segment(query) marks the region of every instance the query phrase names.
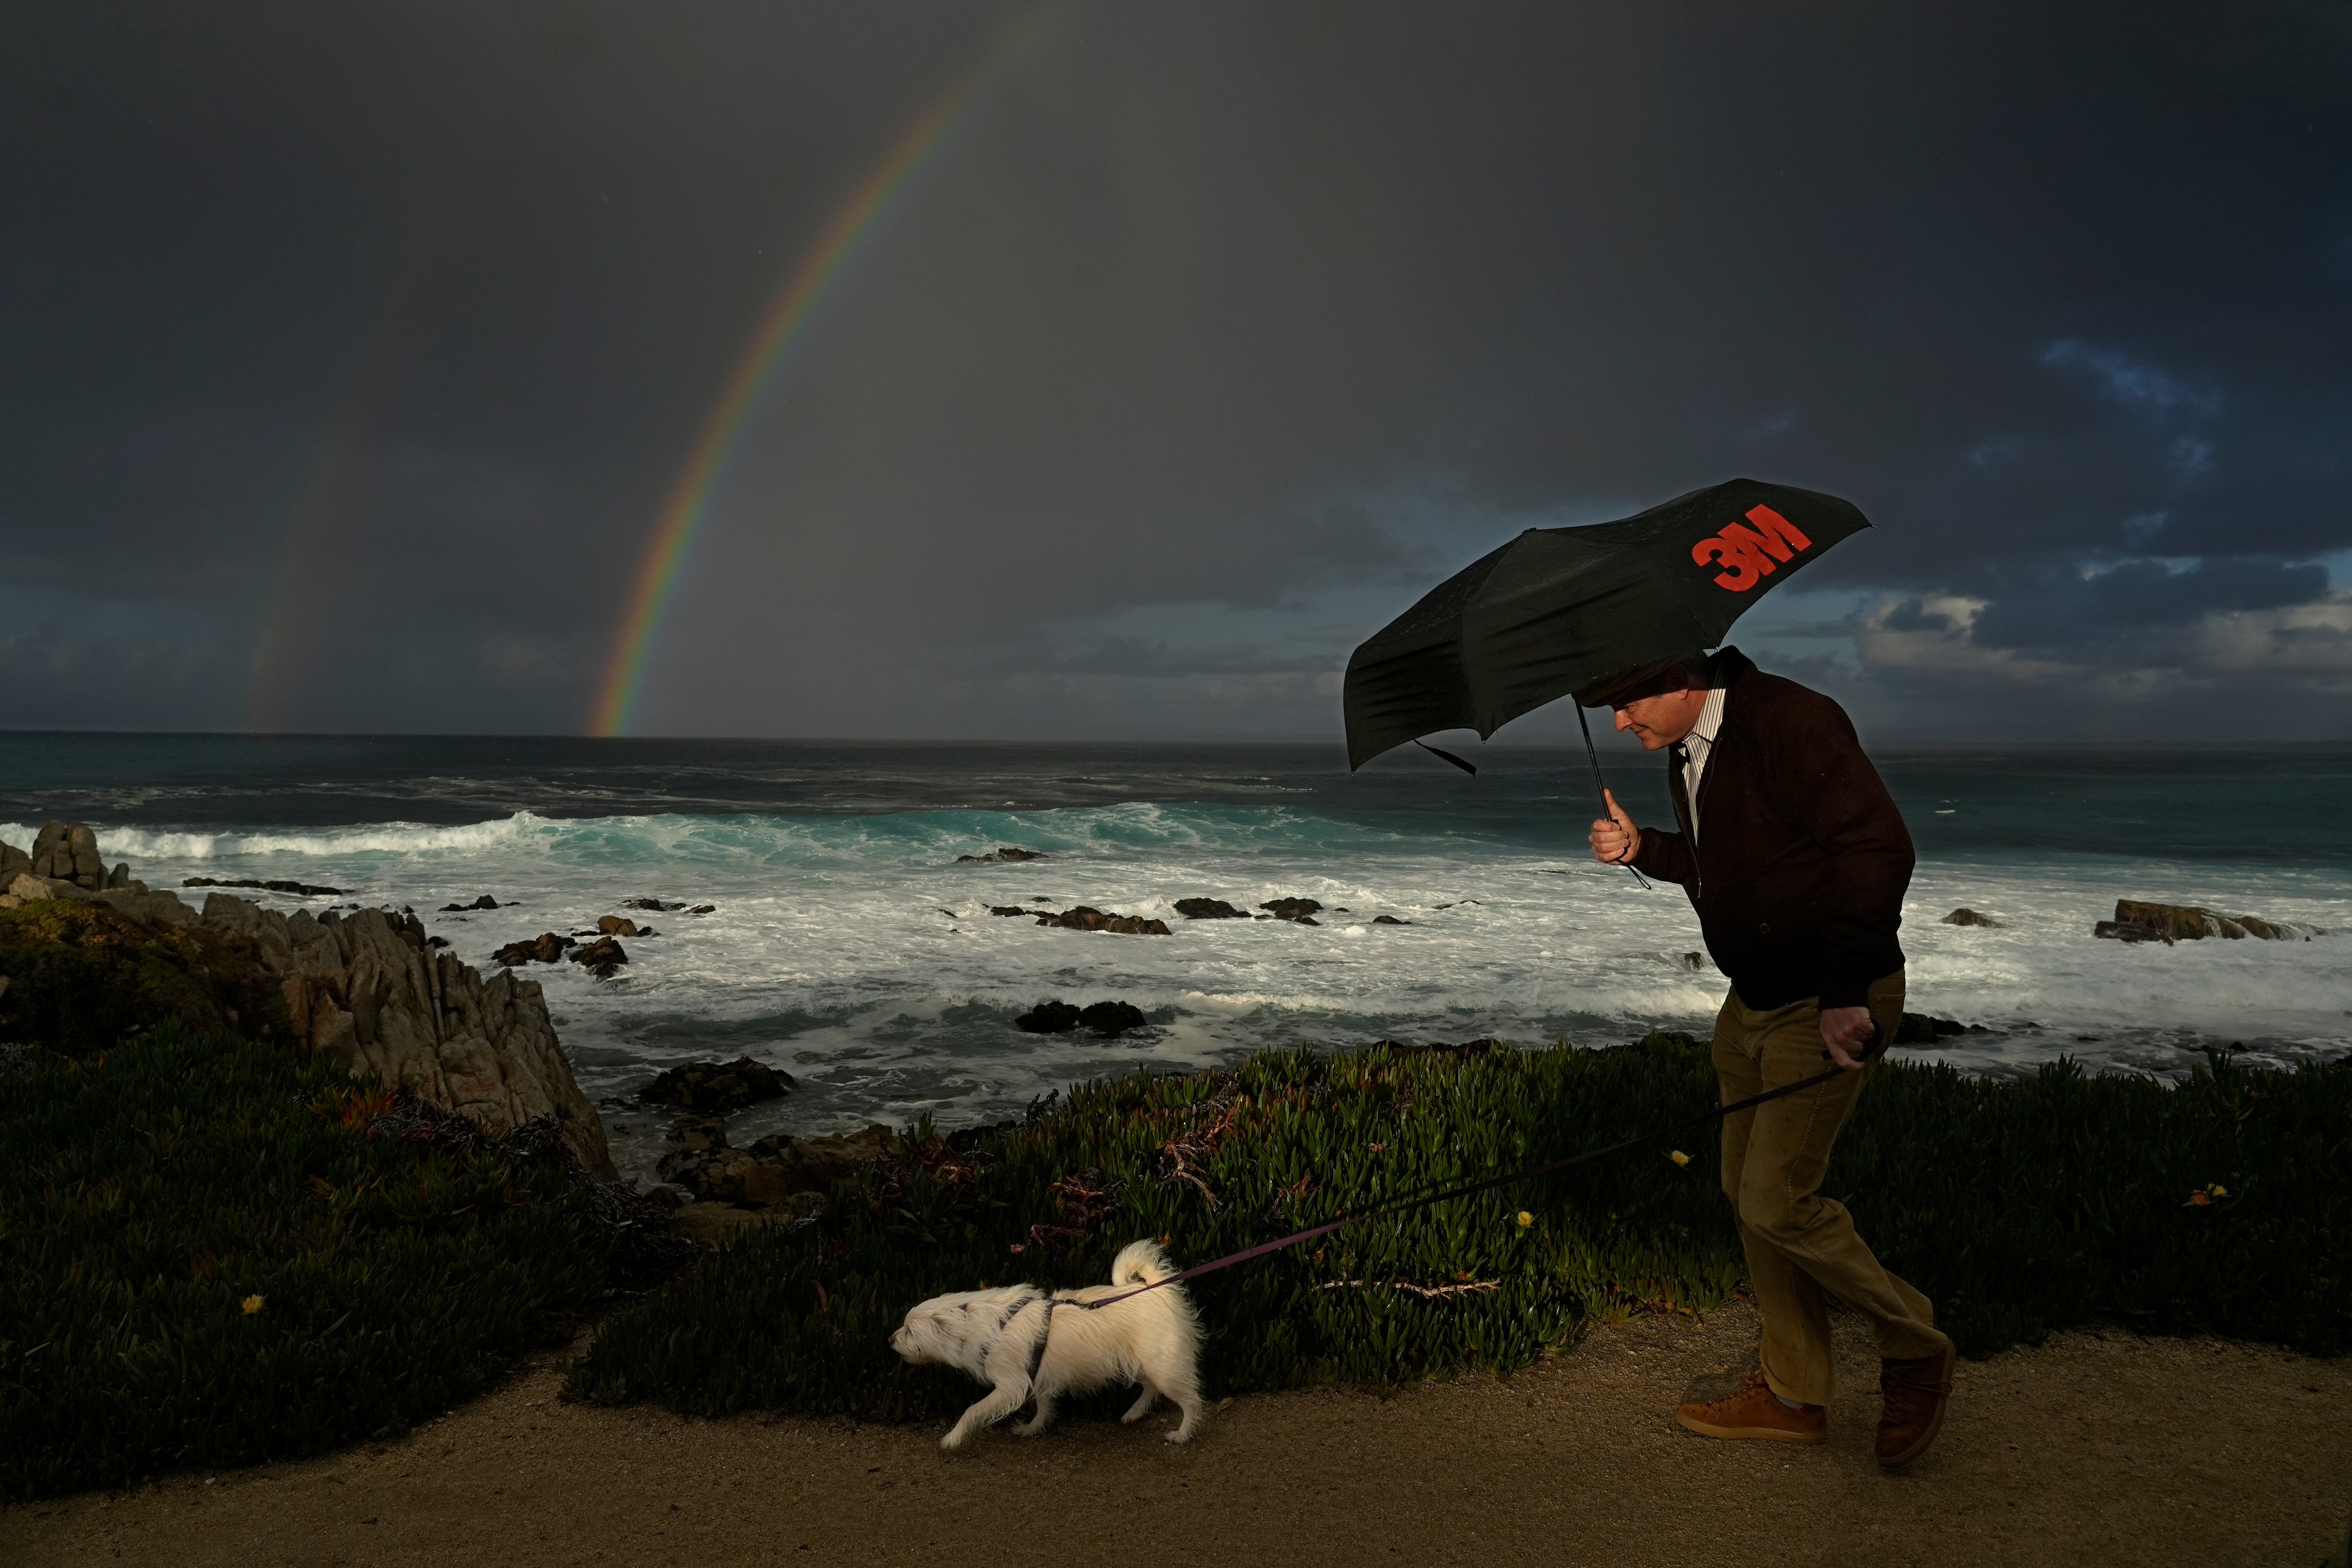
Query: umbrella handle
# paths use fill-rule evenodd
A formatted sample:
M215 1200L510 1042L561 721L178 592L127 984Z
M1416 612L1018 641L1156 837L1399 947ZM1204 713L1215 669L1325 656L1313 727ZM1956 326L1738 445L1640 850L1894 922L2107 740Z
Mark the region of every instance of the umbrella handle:
M1595 779L1596 789L1603 815L1609 815L1608 798L1605 782L1582 704L1579 702L1575 706ZM1639 886L1645 890L1650 890L1654 885L1629 861L1625 866Z

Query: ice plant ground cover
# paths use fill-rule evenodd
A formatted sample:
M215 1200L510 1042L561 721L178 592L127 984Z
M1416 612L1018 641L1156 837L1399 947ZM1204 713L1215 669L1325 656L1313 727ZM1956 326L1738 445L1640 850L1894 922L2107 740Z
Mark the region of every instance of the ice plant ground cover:
M1685 1036L1654 1034L1633 1047L1604 1051L1499 1047L1261 1053L1234 1072L1100 1079L1025 1122L948 1140L921 1126L810 1225L751 1235L607 1323L569 1379L574 1396L711 1415L750 1407L901 1420L950 1415L972 1396L956 1374L901 1366L884 1341L908 1305L933 1293L1024 1280L1054 1287L1104 1281L1115 1249L1136 1236L1165 1237L1181 1264L1199 1262L1344 1214L1608 1143L1703 1111L1715 1091L1706 1049ZM1930 1295L1965 1353L1985 1354L2066 1327L2108 1322L2147 1332L2218 1332L2332 1355L2352 1349L2352 1066L2252 1071L2218 1056L2186 1082L2084 1074L2062 1062L2018 1082L1969 1079L1943 1066L1882 1065L1843 1136L1824 1190L1849 1205L1884 1258ZM1382 1220L1198 1280L1208 1389L1216 1395L1333 1380L1380 1384L1470 1367L1508 1373L1599 1321L1641 1310L1706 1310L1737 1290L1742 1271L1710 1133L1685 1133L1570 1173Z
M347 1077L340 1064L230 1033L167 1022L87 1055L14 1048L0 1058L0 1497L19 1498L123 1483L162 1470L299 1457L397 1431L478 1389L504 1359L559 1331L604 1294L609 1241L592 1218L588 1186L554 1162L453 1155L416 1142L367 1135L367 1121L391 1097Z

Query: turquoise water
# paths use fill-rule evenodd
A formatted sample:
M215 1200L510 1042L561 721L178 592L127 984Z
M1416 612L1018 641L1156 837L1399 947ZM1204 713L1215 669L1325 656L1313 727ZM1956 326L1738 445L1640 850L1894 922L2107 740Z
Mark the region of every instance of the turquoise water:
M1583 856L1591 778L1581 754L1492 749L1477 779L1416 757L1347 775L1334 753L1300 748L830 746L783 743L15 736L0 738L0 838L21 844L50 815L91 821L106 852L159 887L195 875L288 879L346 889L341 898L268 902L409 904L476 963L508 940L581 928L631 897L718 905L711 916L643 915L661 934L631 942L625 979L599 983L572 965L536 968L586 1087L606 1100L625 1163L649 1163L654 1144L628 1094L664 1062L746 1051L795 1073L803 1091L744 1119L744 1131L817 1131L931 1110L948 1124L1004 1114L1071 1079L1135 1065L1196 1068L1268 1044L1477 1037L1612 1043L1652 1026L1702 1027L1724 992L1678 889L1647 890ZM2314 751L2252 758L2210 753L1893 753L1879 759L1922 851L1904 929L1915 1005L1988 1027L1944 1054L1971 1070L2009 1074L2065 1053L2106 1068L2177 1072L2206 1044L2242 1042L2264 1060L2335 1055L2352 1038L2352 752ZM2326 928L2317 941L2126 947L2089 934L2119 896L2191 903ZM1023 1035L1010 1019L1045 997L1135 1002L1154 1024L1118 1041ZM1066 932L987 910L1080 904L1169 920L1167 938ZM1318 899L1324 924L1181 921L1173 901L1200 895L1249 907L1282 896ZM1622 752L1608 758L1612 784L1639 817L1665 816L1657 763ZM1021 865L957 861L1003 844L1046 853ZM1994 931L1940 924L1962 903L2001 921ZM507 908L437 913L488 891Z

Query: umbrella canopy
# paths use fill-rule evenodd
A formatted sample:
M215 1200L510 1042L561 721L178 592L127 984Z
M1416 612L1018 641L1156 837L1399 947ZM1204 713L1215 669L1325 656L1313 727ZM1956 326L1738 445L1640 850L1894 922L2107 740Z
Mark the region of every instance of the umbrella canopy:
M1444 729L1471 728L1486 738L1508 721L1564 695L1582 693L1589 706L1618 679L1675 654L1720 646L1732 623L1769 588L1869 523L1857 507L1827 494L1740 479L1677 498L1625 520L1582 527L1528 530L1446 581L1355 651L1347 668L1344 706L1351 769L1394 746Z

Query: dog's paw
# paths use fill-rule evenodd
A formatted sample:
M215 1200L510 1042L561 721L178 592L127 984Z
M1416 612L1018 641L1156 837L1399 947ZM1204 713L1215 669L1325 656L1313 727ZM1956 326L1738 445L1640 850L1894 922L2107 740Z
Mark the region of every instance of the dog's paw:
M1181 1426L1165 1434L1165 1439L1168 1443L1180 1445L1187 1442L1192 1433Z
M967 1435L960 1428L950 1430L940 1440L940 1446L943 1450L952 1452L961 1447L966 1440Z

